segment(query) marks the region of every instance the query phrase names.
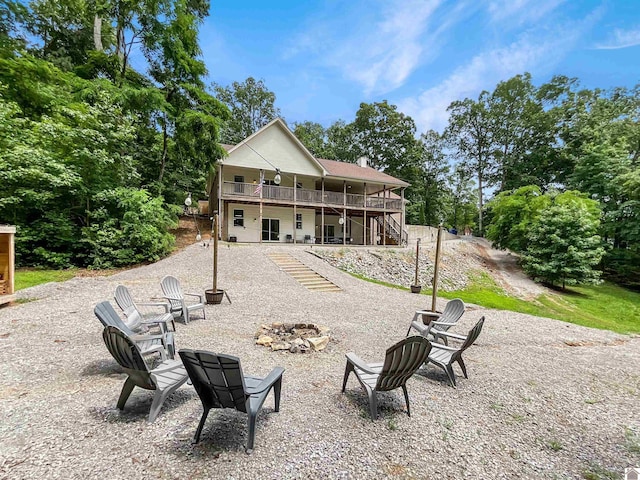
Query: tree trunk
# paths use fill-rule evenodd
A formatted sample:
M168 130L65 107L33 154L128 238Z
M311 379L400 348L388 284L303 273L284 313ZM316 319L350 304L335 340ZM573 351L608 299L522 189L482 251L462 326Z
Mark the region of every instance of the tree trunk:
M483 178L481 173L479 171L478 176L478 192L479 208L478 215L479 221L478 223L480 236L484 236L483 227L483 181L482 183Z
M94 46L95 50L99 51L103 51L102 39L101 37L102 19L96 14L94 18L93 36L94 42Z
M166 115L165 116L163 126L163 148L161 157L161 161L160 172L158 181L161 182L163 178L165 169L167 155L168 149L168 136L166 120L167 122Z

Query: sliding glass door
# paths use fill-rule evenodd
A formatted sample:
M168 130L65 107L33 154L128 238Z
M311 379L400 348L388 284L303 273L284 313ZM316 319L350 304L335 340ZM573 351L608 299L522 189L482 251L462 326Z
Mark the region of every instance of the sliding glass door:
M279 219L275 219L263 218L262 223L262 241L279 241Z

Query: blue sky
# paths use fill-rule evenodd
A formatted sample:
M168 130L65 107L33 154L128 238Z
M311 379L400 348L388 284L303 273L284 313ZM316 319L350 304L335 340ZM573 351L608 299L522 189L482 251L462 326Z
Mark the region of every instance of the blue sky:
M328 126L339 119L352 121L361 102L370 103L386 99L415 120L420 133L430 128L440 131L446 126L448 105L454 100L469 97L475 99L482 90L492 90L498 82L528 70L536 84L545 83L556 73L579 78L582 86L589 88L632 87L640 82L640 0L459 0L455 1L433 0L270 1L212 1L210 16L201 28L200 42L211 80L224 86L251 76L265 81L267 87L276 94L276 104L289 124L309 120Z

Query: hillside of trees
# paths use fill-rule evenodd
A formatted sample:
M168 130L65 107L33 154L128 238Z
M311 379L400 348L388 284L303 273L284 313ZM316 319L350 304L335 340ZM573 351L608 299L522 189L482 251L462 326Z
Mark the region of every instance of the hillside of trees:
M219 143L236 143L281 114L274 95L261 80L250 78L227 85L206 84L207 74L198 43L198 30L210 7L207 1L175 0L94 2L38 0L22 2L8 0L0 4L0 222L18 225L17 252L19 265L107 268L157 260L172 250L173 237L168 233L188 192L202 197L216 162L224 153ZM497 245L521 252L532 276L549 282L596 279L590 272L597 267L621 283L634 284L640 276L640 88L583 89L577 79L558 76L538 86L526 72L498 84L493 91L451 103L448 127L442 132L418 132L414 120L386 101L361 104L353 119L339 120L327 127L307 120L289 125L297 136L317 157L352 162L365 155L373 167L412 183L406 194L408 223L473 228L475 234L487 234ZM550 277L546 268L558 260L559 239L547 246L546 238L577 237L561 246L563 261L554 268L574 272ZM131 60L135 51L144 58L144 69L133 68Z

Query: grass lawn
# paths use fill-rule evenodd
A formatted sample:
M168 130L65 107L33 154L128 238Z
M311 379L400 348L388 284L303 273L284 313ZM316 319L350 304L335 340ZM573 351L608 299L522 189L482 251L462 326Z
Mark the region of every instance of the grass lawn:
M633 333L640 334L640 293L636 292L608 283L590 286L570 287L563 291L557 291L552 294L541 295L532 301L523 300L506 294L493 280L489 275L483 272L472 272L470 276L470 283L465 289L452 291L438 290L438 296L451 299L459 298L466 302L489 308L512 311L561 320L588 327L611 330L620 333ZM405 287L376 281L355 274L356 277L393 288L409 290ZM431 295L431 290L423 290L422 294Z
M71 279L78 273L78 269L59 270L35 269L18 269L15 273L15 289L16 291L48 282L59 282Z
M471 283L466 289L454 291L439 291L439 295L446 298L460 298L466 302L473 303L486 307L513 311L563 320L572 323L594 328L611 330L620 333L640 333L640 293L631 291L610 283L596 285L569 287L564 291L558 290L553 293L539 296L534 301L527 301L507 295L486 273L476 273L471 276Z

